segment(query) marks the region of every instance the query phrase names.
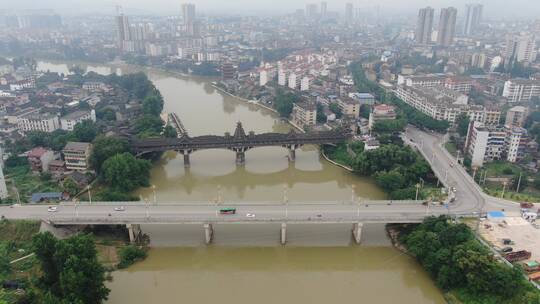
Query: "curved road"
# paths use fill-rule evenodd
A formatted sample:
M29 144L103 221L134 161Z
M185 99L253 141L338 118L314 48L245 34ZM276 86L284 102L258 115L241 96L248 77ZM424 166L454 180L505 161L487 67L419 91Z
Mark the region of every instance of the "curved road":
M511 213L519 213L520 207L518 203L493 197L484 193L462 166L458 165L456 159L447 152L443 145L445 141L445 135L441 135L436 133L424 132L412 126L408 126L405 133L404 143L417 147L431 165L432 169L442 182L449 187L457 188L456 201L449 209L453 212L484 212L504 209L504 211Z

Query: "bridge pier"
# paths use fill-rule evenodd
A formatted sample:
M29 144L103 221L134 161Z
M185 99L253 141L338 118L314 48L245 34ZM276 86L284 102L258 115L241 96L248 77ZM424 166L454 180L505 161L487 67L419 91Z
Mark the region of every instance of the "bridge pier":
M207 245L211 243L213 239L213 235L214 233L212 224L204 224L205 236L205 244L207 244Z
M354 240L356 244L360 244L361 242L362 231L363 223L357 222L359 223L354 223L352 229L352 233Z
M183 156L184 160L184 167L186 168L190 167L190 154L194 151L190 150L180 150L180 152Z
M126 227L128 229L129 239L132 244L136 243L142 233L140 226L141 225L133 224L127 224Z
M236 152L236 164L239 165L245 165L245 151L241 150L237 151Z
M286 223L282 223L281 226L280 241L281 245L285 245L286 243L286 237L287 239L286 230L287 225Z

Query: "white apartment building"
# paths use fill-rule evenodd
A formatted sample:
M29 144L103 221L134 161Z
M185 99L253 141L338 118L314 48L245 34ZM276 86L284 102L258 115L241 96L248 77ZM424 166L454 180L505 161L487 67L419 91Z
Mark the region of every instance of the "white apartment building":
M411 76L398 75L398 85L412 86L431 87L440 86L444 85L446 78L445 76L435 75L429 75L425 76L419 75L409 75Z
M474 121L470 124L466 141L465 148L471 159L472 166L481 167L486 162L501 159L505 148L505 143L506 133L504 129L488 128L482 123Z
M509 102L530 101L534 97L540 97L540 81L536 80L524 79L517 78L515 79L511 79L505 82L502 96L508 99Z
M268 72L264 69L259 72L259 86L265 86L268 82Z
M527 146L527 142L528 138L526 129L519 127L510 127L506 129L507 132L505 144L506 146L506 159L510 162L517 162L525 157L525 151Z
M280 70L278 74L278 85L285 86L287 82L287 75L285 71L284 70Z
M293 72L289 74L288 81L288 87L292 89L297 89L299 85L300 79L300 77Z
M301 80L300 87L300 91L305 91L309 90L310 86L310 78L306 76L304 76Z
M91 109L93 110L87 111L81 111L83 110L73 112L73 113L68 114L60 118L60 122L62 130L72 131L77 123L80 123L86 120L90 120L94 122L96 121L96 117L95 110Z
M304 102L294 103L291 117L292 115L292 121L297 125L301 127L308 126L312 126L316 124L316 120L317 112L316 106L314 103Z
M18 128L23 132L36 131L41 131L50 133L60 128L60 124L58 116L51 114L47 113L41 114L32 113L18 118L17 123Z
M472 161L472 166L481 167L485 162L489 162L494 160L505 159L510 162L516 162L524 158L528 138L526 129L518 127L507 127L503 128L489 127L479 122L473 121L470 125L466 140L465 149L470 156Z
M517 60L519 62L533 63L536 59L537 55L537 48L535 39L535 35L525 34L520 34L518 35L511 35L507 36L506 43L505 58L508 64L513 60Z

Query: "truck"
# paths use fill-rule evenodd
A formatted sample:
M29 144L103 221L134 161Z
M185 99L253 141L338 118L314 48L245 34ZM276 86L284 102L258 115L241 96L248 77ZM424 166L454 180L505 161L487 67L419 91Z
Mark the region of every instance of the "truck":
M531 252L525 250L521 250L519 251L506 253L504 254L504 258L508 261L512 263L513 262L525 260L529 259L531 256Z
M532 203L528 202L521 202L520 205L521 208L528 209L532 208L535 206Z

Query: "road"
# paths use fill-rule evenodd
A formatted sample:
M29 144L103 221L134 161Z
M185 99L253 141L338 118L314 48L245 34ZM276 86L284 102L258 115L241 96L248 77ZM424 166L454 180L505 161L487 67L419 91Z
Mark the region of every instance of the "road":
M456 187L457 191L456 196L456 201L450 208L451 212L486 212L496 210L503 210L512 214L519 213L520 208L518 203L493 197L484 193L462 166L458 165L456 159L448 153L443 146L446 135L422 131L412 126L408 126L405 133L404 140L406 144L417 147L431 165L432 169L442 182L448 187Z
M59 205L55 212L49 212L47 205L8 206L0 207L0 214L11 219L30 219L50 221L55 224L98 224L185 223L254 223L281 222L304 223L353 223L357 222L370 223L420 222L425 216L447 214L449 210L443 206L423 205L419 203L372 203L358 202L312 203L249 203L218 205L201 202L188 204L145 204L129 202L123 203L111 203L77 204L67 203ZM220 214L219 209L227 207L236 207L236 214L228 215ZM125 211L115 211L116 206L123 206ZM470 214L456 214L461 217Z

